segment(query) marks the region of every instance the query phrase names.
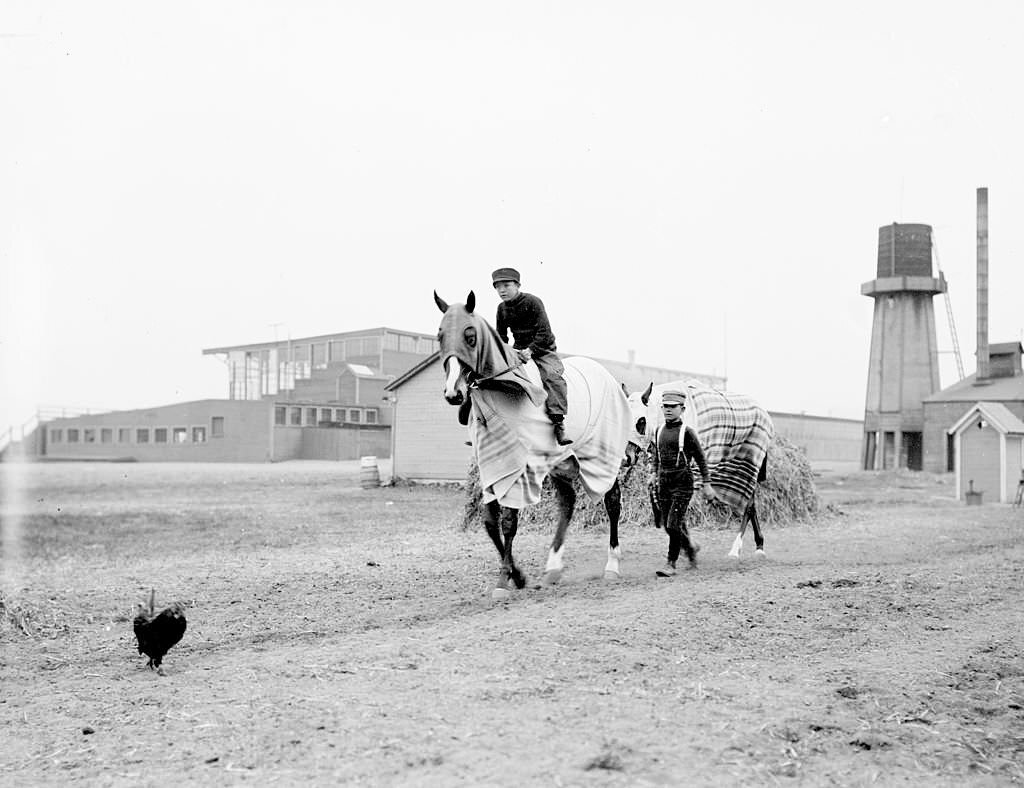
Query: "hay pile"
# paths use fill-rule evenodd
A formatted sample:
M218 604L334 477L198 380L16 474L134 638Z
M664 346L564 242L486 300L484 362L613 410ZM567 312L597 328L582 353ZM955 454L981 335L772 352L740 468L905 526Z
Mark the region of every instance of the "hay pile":
M768 449L768 479L758 486L755 498L761 525L775 527L810 521L819 510L820 504L813 480L813 473L804 452L784 438L776 435ZM619 477L622 488L622 512L620 522L654 527L648 489L651 470L646 454L637 465L623 470ZM688 510L687 521L691 528L732 528L738 526L738 518L723 505L695 495ZM459 526L464 530L482 529L481 496L478 468L471 463L464 486L465 502ZM520 528L529 528L535 525L549 527L558 519L550 479L544 481L541 502L520 512ZM594 504L576 482L577 504L572 525L586 527L607 522L607 515L602 500Z

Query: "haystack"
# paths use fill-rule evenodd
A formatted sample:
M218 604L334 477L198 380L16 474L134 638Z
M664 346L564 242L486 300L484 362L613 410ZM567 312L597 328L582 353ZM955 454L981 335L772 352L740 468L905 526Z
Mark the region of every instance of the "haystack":
M758 486L755 497L760 523L773 527L809 522L819 510L820 503L813 481L813 473L804 451L777 434L768 448L767 480ZM637 465L621 470L619 477L622 493L621 523L653 527L654 523L649 495L651 468L646 453ZM738 518L723 505L707 500L699 494L694 496L687 514L689 527L732 528L738 524ZM478 470L475 463L471 463L464 486L465 502L460 526L466 531L482 528L481 495ZM558 520L552 484L548 478L544 483L541 502L520 512L520 528L535 526L549 527ZM588 527L606 523L608 518L602 501L593 504L577 482L577 504L573 519L574 526Z

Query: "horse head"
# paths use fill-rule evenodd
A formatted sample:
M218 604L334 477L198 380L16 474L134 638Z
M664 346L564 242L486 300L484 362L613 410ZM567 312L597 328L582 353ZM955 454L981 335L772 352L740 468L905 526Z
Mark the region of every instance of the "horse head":
M627 401L631 412L630 433L628 440L627 451L632 451L634 458L638 451L644 450L649 446L654 429L657 424L657 414L651 415L649 406L653 387L653 382L642 392L627 393Z
M434 291L434 299L443 316L438 333L440 356L445 377L444 396L449 404L460 405L466 401L470 382L480 366L479 356L480 318L475 313L475 293L470 291L464 304L449 304Z

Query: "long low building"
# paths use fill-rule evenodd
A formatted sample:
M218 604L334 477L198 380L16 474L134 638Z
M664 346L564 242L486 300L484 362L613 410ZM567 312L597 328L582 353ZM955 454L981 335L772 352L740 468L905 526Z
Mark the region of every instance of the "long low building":
M57 460L160 461L189 462L270 462L300 459L350 460L366 455L388 455L390 451L390 425L380 423L375 408L316 403L207 399L150 408L54 418L41 423L23 447L26 458Z

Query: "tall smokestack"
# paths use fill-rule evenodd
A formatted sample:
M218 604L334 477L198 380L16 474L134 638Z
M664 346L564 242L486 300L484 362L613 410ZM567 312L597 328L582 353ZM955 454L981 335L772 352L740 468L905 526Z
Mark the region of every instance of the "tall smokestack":
M988 194L986 187L977 188L977 360L977 368L976 379L980 381L989 378L990 370L988 326Z

